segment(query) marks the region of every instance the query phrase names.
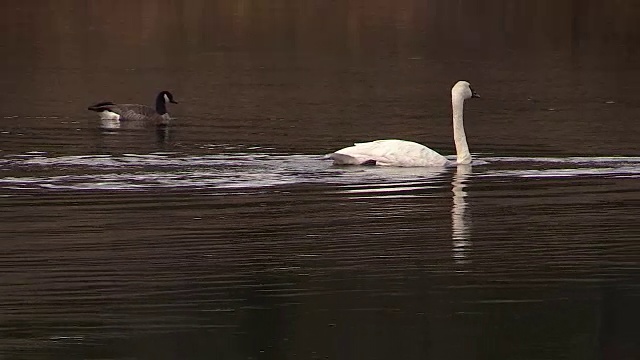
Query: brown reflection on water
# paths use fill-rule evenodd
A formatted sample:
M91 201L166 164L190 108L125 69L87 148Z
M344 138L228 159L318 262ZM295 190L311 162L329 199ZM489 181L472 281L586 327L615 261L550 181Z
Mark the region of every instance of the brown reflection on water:
M281 1L273 2L245 1L97 1L87 2L76 0L27 2L3 1L1 15L4 49L3 68L75 68L94 71L152 68L174 70L194 68L216 71L211 61L237 61L237 53L245 53L244 61L251 62L274 56L286 61L337 61L347 66L396 59L399 63L407 58L460 59L467 61L507 60L533 65L532 72L548 61L587 66L631 64L638 54L636 44L640 39L640 31L634 20L640 15L640 6L632 1L607 2L598 0L514 2L505 0L484 2L464 1L343 1L330 3L310 1Z
M131 61L129 50L139 55L136 60L157 61L171 61L170 56L189 56L176 50L196 49L200 51L249 50L313 52L346 53L359 55L363 52L409 52L419 46L423 51L434 50L461 52L473 50L491 57L503 56L505 51L526 50L533 52L552 49L571 54L582 50L596 52L606 47L623 50L622 54L635 52L640 33L635 21L640 11L640 6L632 1L605 2L600 0L515 2L505 0L484 2L432 0L428 1L406 0L393 2L377 0L342 1L330 3L310 1L207 1L203 0L175 1L164 0L103 1L86 2L77 0L45 1L36 3L11 0L2 2L2 27L7 47L33 48L31 61L80 65L90 58L104 64L114 61ZM120 56L110 51L120 49Z
M448 90L454 81L468 78L483 95L482 102L469 107L468 130L473 151L521 152L530 150L560 153L635 154L635 121L640 111L634 101L640 90L640 71L637 46L640 32L634 21L640 12L635 2L573 1L493 1L478 3L471 1L340 1L331 3L311 1L69 1L32 2L6 1L0 4L2 52L0 85L9 90L0 95L1 116L70 116L84 123L94 115L86 113L86 105L103 100L122 102L151 103L158 89L170 89L183 101L172 112L186 126L197 126L203 139L188 133L182 142L222 141L269 146L306 153L322 153L355 141L391 136L415 140L451 151ZM250 129L224 128L235 119L246 125L248 120L258 120ZM429 129L422 129L427 118Z

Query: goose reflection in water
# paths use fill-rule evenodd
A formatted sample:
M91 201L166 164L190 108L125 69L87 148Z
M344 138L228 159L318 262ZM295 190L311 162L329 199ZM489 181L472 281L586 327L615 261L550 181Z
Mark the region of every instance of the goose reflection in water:
M472 170L471 165L458 165L452 181L453 203L451 212L452 220L452 256L455 263L462 264L468 263L468 253L471 245L469 233L468 215L465 212L467 206L466 199L467 194L465 190L467 179L471 176Z
M141 121L130 120L124 122L117 119L100 119L99 129L100 143L102 147L106 147L116 151L124 151L129 152L142 146L153 146L147 151L155 151L157 147L164 149L171 144L172 132L172 127L169 125L158 125L150 126Z

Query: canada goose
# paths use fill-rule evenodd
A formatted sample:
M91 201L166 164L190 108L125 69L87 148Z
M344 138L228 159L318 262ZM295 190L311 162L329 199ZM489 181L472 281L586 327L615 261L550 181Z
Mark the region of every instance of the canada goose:
M167 112L166 105L167 102L177 104L172 95L169 91L162 91L156 96L155 109L149 106L137 104L116 104L112 102L101 102L88 107L88 110L94 111L99 113L102 120L122 120L143 121L159 125L167 125L171 118Z
M390 139L392 140L379 140L363 143L357 143L352 146L344 148L327 155L327 157L333 159L334 163L340 165L375 165L398 166L442 166L451 165L450 161L435 151L423 145L409 141ZM463 104L466 99L479 97L467 81L458 81L451 90L453 115L453 130L457 156L457 164L469 164L471 160L463 125Z

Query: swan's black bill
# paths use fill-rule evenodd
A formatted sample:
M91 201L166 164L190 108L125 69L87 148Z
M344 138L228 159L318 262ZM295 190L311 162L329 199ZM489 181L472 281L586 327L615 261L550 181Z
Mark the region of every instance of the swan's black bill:
M178 102L173 100L170 100L170 103L177 104L178 104Z
M471 99L472 98L480 98L479 94L471 88L470 89L472 93Z

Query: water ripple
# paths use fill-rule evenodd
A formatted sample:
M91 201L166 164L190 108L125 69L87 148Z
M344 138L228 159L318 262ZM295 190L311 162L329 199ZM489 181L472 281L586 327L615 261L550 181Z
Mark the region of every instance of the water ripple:
M417 188L411 188L409 183L429 179L438 179L449 170L445 168L419 168L337 167L317 156L307 155L278 155L263 153L244 153L197 156L185 156L169 152L148 154L49 156L44 152L30 152L23 154L6 156L0 159L0 165L5 176L0 181L0 188L11 190L134 190L160 188L260 188L287 184L318 183L349 184L343 190L353 193L385 193L389 196L401 196L411 190L418 190L426 185L420 183ZM634 178L640 177L640 157L569 157L565 158L477 157L475 176L493 178L570 178L587 176L591 177Z

